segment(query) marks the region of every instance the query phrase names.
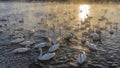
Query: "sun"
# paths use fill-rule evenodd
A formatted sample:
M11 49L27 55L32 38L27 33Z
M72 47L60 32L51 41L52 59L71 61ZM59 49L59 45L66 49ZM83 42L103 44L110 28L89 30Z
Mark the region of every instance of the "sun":
M90 6L85 4L84 5L80 5L79 8L79 19L83 21L86 20L84 19L88 17L87 16L90 12L89 8L90 10Z

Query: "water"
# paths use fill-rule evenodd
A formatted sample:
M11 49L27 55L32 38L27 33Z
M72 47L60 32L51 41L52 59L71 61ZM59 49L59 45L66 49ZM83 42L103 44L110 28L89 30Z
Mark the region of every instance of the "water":
M59 27L63 26L60 24L64 24L70 26L68 25L73 26L74 26L79 23L80 23L81 19L82 18L87 18L86 16L87 14L92 17L94 18L90 21L94 24L97 24L98 23L98 19L102 16L103 16L108 19L108 21L112 22L115 23L113 22L118 22L119 24L120 18L119 20L120 16L120 5L112 4L105 5L103 4L85 4L89 6L89 8L84 10L83 8L83 13L84 12L86 12L82 14L84 15L80 15L82 12L79 11L81 11L80 6L83 6L84 4L76 5L74 4L67 4L45 3L24 3L12 2L8 2L6 3L0 3L0 18L7 17L5 16L10 16L10 18L11 22L9 23L17 22L17 19L24 18L24 27L27 29L33 29L33 27L39 28L40 27L37 23L41 21L41 18L45 18L46 13L47 14L49 14L47 15L52 14L51 16L48 16L47 21L47 23L53 23L59 25ZM107 21L105 21L106 20L102 21L102 24L105 25L104 23ZM84 16L82 17L80 16Z

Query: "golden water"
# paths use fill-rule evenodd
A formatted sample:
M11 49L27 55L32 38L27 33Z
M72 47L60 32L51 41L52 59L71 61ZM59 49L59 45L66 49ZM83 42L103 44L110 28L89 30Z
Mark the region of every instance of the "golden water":
M33 27L41 28L40 27L37 23L40 22L41 18L45 18L45 15L48 14L53 14L56 16L54 17L49 17L48 15L47 22L48 23L54 23L60 26L60 24L68 25L72 26L77 24L80 23L80 20L85 21L83 20L88 17L85 15L88 15L94 18L91 21L91 23L95 24L98 23L98 19L102 16L106 17L110 22L118 22L119 24L120 18L119 20L120 16L120 5L116 4L110 4L106 5L100 4L82 4L78 5L77 3L77 5L73 4L67 4L45 3L18 3L12 2L10 3L0 3L0 17L3 17L9 15L11 16L11 23L17 22L16 21L17 19L15 18L24 18L25 22L24 27L27 29L33 29ZM103 24L107 21L102 21L102 25Z

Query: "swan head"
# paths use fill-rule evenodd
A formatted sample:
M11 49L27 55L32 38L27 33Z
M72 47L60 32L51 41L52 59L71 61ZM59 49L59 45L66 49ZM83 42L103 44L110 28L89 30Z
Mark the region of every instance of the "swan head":
M85 53L81 48L80 50L80 54L85 54Z

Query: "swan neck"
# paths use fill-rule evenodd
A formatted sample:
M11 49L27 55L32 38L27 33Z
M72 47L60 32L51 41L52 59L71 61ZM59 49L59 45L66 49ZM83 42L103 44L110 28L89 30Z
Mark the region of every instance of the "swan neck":
M43 49L39 48L40 52L40 57L42 57L42 50Z

